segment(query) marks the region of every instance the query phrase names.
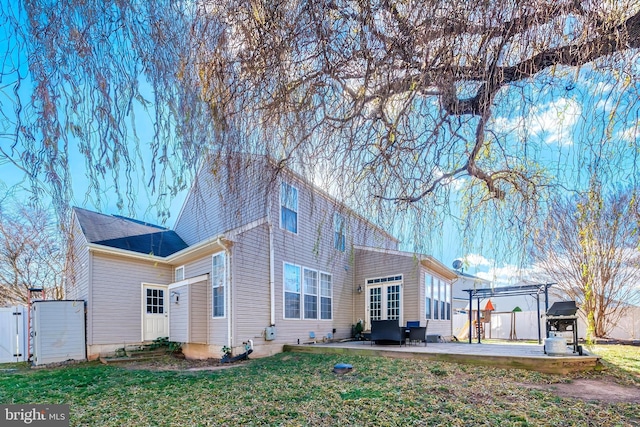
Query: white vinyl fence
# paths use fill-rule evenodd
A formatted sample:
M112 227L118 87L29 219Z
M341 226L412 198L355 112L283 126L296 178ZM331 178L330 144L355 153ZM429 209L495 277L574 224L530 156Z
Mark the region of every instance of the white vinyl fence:
M27 309L23 306L10 307L0 308L0 363L6 363L26 361L28 357L27 346Z
M537 311L524 311L514 313L506 312L492 312L490 322L484 323L485 333L485 338L510 339L514 331L514 339L538 340ZM619 320L617 324L609 334L609 338L624 340L640 340L640 307L633 307L627 311L625 316ZM468 340L468 314L453 314L453 334L459 339ZM586 334L586 325L583 319L578 317L578 338L583 339ZM546 325L544 316L540 321L542 339L544 339Z

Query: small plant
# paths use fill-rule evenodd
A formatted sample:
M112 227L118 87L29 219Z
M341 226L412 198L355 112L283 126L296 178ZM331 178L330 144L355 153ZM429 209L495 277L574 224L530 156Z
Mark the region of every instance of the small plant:
M152 344L148 347L151 351L160 348L166 348L167 352L172 353L180 353L182 349L182 344L178 342L169 341L169 337L160 337L154 340L153 340Z
M354 326L354 337L358 340L360 340L362 337L362 333L364 329L363 322L360 318L357 323Z
M232 352L231 348L225 345L225 346L222 347L223 358L226 357L230 357Z

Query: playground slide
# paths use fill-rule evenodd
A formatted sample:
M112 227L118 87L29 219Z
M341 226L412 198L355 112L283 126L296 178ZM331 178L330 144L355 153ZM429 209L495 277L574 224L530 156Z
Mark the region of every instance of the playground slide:
M465 340L468 339L469 335L469 321L467 320L463 327L458 330L454 335L459 341Z

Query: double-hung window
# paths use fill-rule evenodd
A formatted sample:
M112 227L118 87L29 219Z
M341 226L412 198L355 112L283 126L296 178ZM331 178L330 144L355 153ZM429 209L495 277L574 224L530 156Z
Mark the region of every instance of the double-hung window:
M446 320L450 320L451 318L451 285L447 282L445 285L445 290L446 310Z
M442 280L439 281L440 285L440 319L442 320L446 320L446 290L447 284Z
M284 263L284 317L288 319L300 319L301 283L301 274L300 267L292 264Z
M425 275L425 319L432 319L433 291L433 278L434 277L427 273Z
M345 232L345 220L344 216L338 213L334 213L334 247L338 250L344 252L345 250L345 243L346 239Z
M332 320L332 277L330 274L284 262L284 319L311 319Z
M314 270L304 269L304 319L318 319L318 272Z
M433 319L438 320L439 318L439 304L440 298L439 291L440 293L439 279L435 278L434 277L433 284Z
M281 228L285 229L293 233L297 233L298 225L298 190L293 186L283 182L281 186L280 201L281 206L280 223Z
M321 319L326 320L332 319L332 276L328 274L324 273L320 273L320 309Z
M220 252L212 256L212 271L211 275L212 287L212 317L225 317L225 296L226 274L225 252Z

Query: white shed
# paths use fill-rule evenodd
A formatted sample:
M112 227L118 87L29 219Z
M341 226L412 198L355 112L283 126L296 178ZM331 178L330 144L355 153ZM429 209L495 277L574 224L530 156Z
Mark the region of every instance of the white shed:
M83 300L75 300L55 301L37 301L32 303L33 363L39 365L60 362L70 360L86 360L85 331L85 305Z
M23 306L16 306L12 307L4 307L0 308L0 363L20 362L28 360L26 337L27 321L27 309Z

